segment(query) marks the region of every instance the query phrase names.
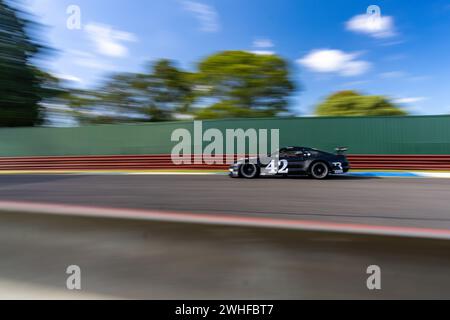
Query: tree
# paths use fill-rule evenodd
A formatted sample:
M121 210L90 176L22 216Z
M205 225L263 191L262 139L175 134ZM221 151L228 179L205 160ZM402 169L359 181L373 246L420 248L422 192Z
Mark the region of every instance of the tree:
M73 122L73 119L66 105L65 106L66 101L65 97L69 94L67 89L65 88L63 80L41 69L35 67L34 70L35 74L40 84L40 98L41 98L39 110L39 120L43 122L38 123L46 126L50 126L55 124Z
M69 104L72 108L76 117L83 123L109 123L176 120L180 115L195 116L200 119L212 118L249 117L272 117L287 111L288 97L295 87L290 79L287 63L281 58L275 55L267 56L238 51L228 51L211 56L200 63L198 72L192 73L181 70L171 61L163 59L152 64L146 73L123 73L114 75L100 88L92 92L75 90L68 96Z
M146 100L141 111L148 116L151 121L163 121L173 119L174 115L178 113L188 113L195 98L193 92L193 75L187 72L182 71L176 67L174 63L169 60L163 59L156 61L151 67L151 72L147 75L138 75L132 87L140 91L141 98Z
M199 69L196 79L198 96L214 103L210 107L198 108L197 117L201 119L214 118L255 117L272 117L288 111L288 97L294 89L294 85L289 76L288 62L276 55L260 55L242 51L225 51L213 55L207 58L199 64Z
M0 0L0 110L0 126L14 127L19 126L34 126L42 121L39 104L41 100L47 93L41 86L42 77L38 70L32 65L31 61L42 51L43 47L39 45L37 41L31 37L31 31L36 29L37 26L23 16L26 16L17 9L12 7L4 0Z
M100 89L90 92L77 90L73 90L68 99L76 117L82 122L87 123L154 122L172 120L179 113L187 113L194 99L193 90L193 82L191 78L192 74L179 70L170 60L158 60L150 66L148 73L122 73L114 75Z
M330 96L322 103L317 108L315 113L319 116L397 116L406 115L407 113L389 101L386 97L380 96L375 96L361 95L360 93L353 91L341 91Z

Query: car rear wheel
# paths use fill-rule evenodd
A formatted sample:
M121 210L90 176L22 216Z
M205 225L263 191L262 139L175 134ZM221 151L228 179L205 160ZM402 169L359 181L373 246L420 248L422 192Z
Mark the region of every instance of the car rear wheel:
M249 163L247 164L243 164L240 169L240 173L241 177L248 179L253 179L258 177L259 175L259 168L254 164Z
M320 180L325 179L328 177L329 173L330 172L328 167L325 163L321 162L317 162L312 165L310 172L310 176L315 179Z

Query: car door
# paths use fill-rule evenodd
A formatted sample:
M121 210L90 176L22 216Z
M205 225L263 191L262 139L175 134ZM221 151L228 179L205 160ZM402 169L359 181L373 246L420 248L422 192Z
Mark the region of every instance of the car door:
M293 174L291 175L299 174L304 171L304 164L305 160L303 150L299 149L287 149L280 152L280 170L287 166L287 170L285 170L284 174Z

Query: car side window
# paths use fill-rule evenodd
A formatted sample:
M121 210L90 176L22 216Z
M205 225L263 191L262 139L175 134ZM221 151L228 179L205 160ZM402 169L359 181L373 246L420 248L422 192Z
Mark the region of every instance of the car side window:
M298 150L289 150L285 149L280 151L280 158L293 158L298 157Z
M287 149L280 149L278 155L281 159L282 158L286 156Z

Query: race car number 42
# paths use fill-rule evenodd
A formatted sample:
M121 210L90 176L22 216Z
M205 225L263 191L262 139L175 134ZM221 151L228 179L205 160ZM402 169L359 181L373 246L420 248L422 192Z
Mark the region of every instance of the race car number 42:
M282 160L278 162L278 166L276 166L276 161L274 160L272 160L268 166L266 168L267 171L272 174L288 174L289 170L288 169L288 161L286 160Z

